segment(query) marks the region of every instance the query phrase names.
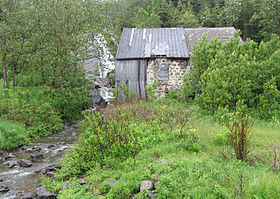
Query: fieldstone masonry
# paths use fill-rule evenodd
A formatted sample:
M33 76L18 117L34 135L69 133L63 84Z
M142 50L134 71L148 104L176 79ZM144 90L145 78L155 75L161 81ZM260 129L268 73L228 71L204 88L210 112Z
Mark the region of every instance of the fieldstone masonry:
M176 89L183 85L183 78L186 72L188 72L188 60L177 59L157 58L156 59L150 60L148 61L147 72L147 85L153 84L156 80L158 82L158 86L156 90L157 97L160 98L164 97L166 93L168 93L170 89ZM169 78L168 80L158 81L158 65L161 64L165 64L166 62L169 66Z

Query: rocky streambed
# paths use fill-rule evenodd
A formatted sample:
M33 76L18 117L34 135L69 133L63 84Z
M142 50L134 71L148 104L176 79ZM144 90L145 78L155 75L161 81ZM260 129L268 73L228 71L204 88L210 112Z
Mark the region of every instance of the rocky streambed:
M25 194L34 191L36 187L40 187L40 178L43 174L50 177L54 176L55 169L59 168L59 163L63 155L67 149L74 147L74 142L79 138L78 130L78 126L77 122L70 124L65 124L62 130L57 133L48 136L40 139L34 142L32 146L23 146L8 153L6 152L1 152L0 157L0 198L7 199L21 198Z

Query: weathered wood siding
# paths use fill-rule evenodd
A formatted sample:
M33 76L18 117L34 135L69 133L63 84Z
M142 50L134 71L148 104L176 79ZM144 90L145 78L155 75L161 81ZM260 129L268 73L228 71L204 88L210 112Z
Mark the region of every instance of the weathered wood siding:
M147 60L141 59L143 60L117 60L115 64L115 69L116 81L117 83L124 82L140 97L144 100L146 98L146 94L145 89L147 77L146 76L147 64Z

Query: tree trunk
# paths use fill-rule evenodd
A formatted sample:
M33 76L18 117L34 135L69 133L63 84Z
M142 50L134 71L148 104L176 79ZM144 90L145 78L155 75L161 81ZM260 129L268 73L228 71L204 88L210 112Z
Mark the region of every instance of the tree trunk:
M16 62L13 61L12 64L12 73L13 77L12 75L13 84L13 88L15 88L15 83L16 85L15 81L16 75L16 64L17 66Z
M2 66L3 72L4 84L4 88L8 88L7 72L7 55L5 51L2 58Z
M4 29L4 35L2 39L3 41L3 50L4 50L2 58L2 68L3 72L4 84L4 88L8 88L7 70L7 47L6 32ZM4 21L6 25L7 23L7 19L5 15L4 16Z

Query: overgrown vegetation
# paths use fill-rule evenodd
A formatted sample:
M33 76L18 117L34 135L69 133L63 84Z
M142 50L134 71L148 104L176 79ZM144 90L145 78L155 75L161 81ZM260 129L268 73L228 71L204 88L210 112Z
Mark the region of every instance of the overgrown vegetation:
M219 109L226 109L230 112L237 112L237 104L243 107L242 113L249 114L255 118L269 120L280 117L280 95L279 72L275 72L279 70L279 54L280 40L278 36L273 37L273 39L267 42L262 42L260 45L250 40L241 43L238 34L235 37L224 43L218 40L214 40L208 43L205 37L196 45L191 58L192 67L190 76L186 80L186 87L191 87L198 94L196 100L202 109L209 111L212 114L217 114Z
M263 128L266 132L260 131L260 127L254 127L250 130L254 133L247 145L252 149L247 155L246 161L242 161L234 153L235 149L232 145L231 134L212 120L200 115L197 105L187 105L171 99L163 99L158 101L136 101L116 106L96 114L89 112L85 113L87 119L83 122L81 137L73 150L68 151L62 162L62 169L57 172L55 180L44 178L43 183L50 191L59 191L58 198L68 198L70 193L72 198L97 198L101 196L105 198L128 198L133 196L137 198L150 198L152 193L157 198L275 198L280 197L278 184L280 180L274 156L271 152L271 142L280 140L278 126L274 128ZM154 189L150 191L139 192L142 180L151 180L154 184ZM80 178L85 179L89 184L81 185L76 181ZM61 187L68 182L67 188L60 191Z
M280 22L279 17L280 10L279 1L271 0L192 0L117 0L119 1L110 0L100 3L103 9L102 13L104 18L106 29L105 33L111 45L113 54L116 54L117 45L124 27L147 28L170 27L178 27L178 26L187 28L206 27L228 27L232 26L241 31L242 40L249 38L259 43L263 40L268 41L272 34L280 35L279 28Z
M6 121L0 121L0 149L3 150L9 150L18 146L19 145L26 144L27 142L27 136L24 127L21 126L21 125L13 123Z
M85 47L88 37L96 32L97 28L91 20L94 14L93 11L97 5L95 2L83 1L70 1L66 0L58 1L53 0L25 1L18 1L2 0L0 4L0 64L1 68L0 79L0 120L7 120L13 122L20 123L26 130L28 138L36 138L56 131L60 129L64 121L70 121L82 118L82 111L91 104L91 98L88 92L90 88L90 83L85 77L84 70L81 66L81 61L86 55L88 50Z

